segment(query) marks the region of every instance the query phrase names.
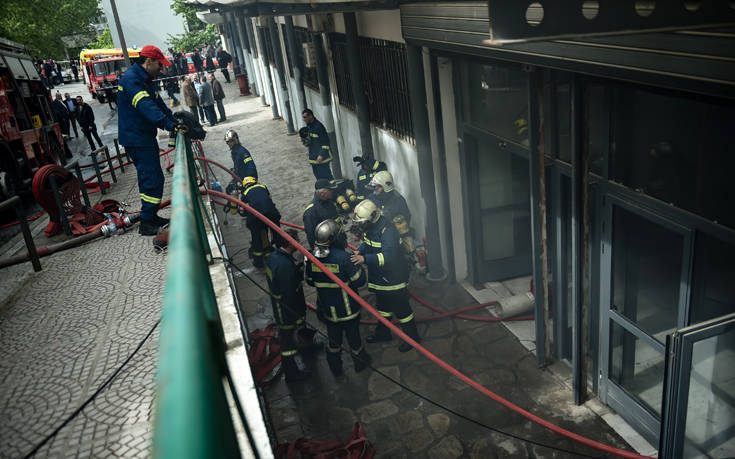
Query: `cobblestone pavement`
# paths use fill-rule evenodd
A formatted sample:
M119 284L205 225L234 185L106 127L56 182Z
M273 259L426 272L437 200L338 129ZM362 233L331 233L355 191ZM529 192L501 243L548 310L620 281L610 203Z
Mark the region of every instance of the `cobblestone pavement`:
M571 457L571 452L558 451L515 439L494 429L555 447L600 457L600 452L580 447L506 410L450 376L415 351L402 354L397 351L398 339L390 343L367 346L377 369L414 391L490 428L465 420L415 395L376 372L368 371L356 374L348 355L342 355L346 370L343 376L334 378L329 371L323 353L305 359L305 365L313 371L313 377L307 382L288 385L281 378L265 391L272 423L278 442L287 442L303 436L309 439L347 438L355 421L361 421L376 449L377 457L482 458ZM590 409L573 405L570 388L548 370L537 368L534 356L501 324L447 319L418 326L426 347L487 387L523 407L571 430L609 444L626 448L625 442ZM261 182L267 185L284 220L300 224L303 210L313 194L314 179L298 137L286 135L286 123L271 119L271 110L253 98L243 98L231 109L241 141L251 153L257 165ZM241 273L235 272L236 288L246 314L249 329L262 328L273 320L269 298ZM260 285L267 285L263 273L252 268L247 256L249 233L239 216L229 216L222 229L229 257ZM417 278L412 280L412 289L428 300L448 310L476 303L459 285L431 286ZM221 137L229 123L211 129L204 146L208 156L230 165L230 155ZM428 316L430 311L413 303L418 317ZM318 328L323 328L310 312L306 321ZM314 303L314 290L307 287L307 300ZM513 283L499 289L511 294ZM364 290L364 297L374 305L374 298ZM362 337L368 334L367 326L362 327ZM363 312L362 319L370 319L368 312ZM226 217L219 211L220 221Z
M149 332L159 318L165 272L165 256L153 252L150 237L140 237L135 226L132 232L106 239L99 239L82 246L41 259L42 271L34 274L29 263L3 269L0 278L0 410L0 457L21 457L29 452L82 404L128 357ZM150 455L151 425L158 337L157 330L107 388L51 441L39 451L38 457L146 457ZM104 197L129 202L133 210L140 208L135 170L132 164ZM35 241L37 248L66 239L64 235L46 238L42 231L48 219L37 220ZM113 112L104 127L103 141L113 149L112 139L115 135L117 121ZM11 240L6 246L4 256L11 255L12 247L24 247ZM91 102L96 111L110 109ZM101 199L100 194L92 194L93 203ZM168 199L169 187L167 183L163 199Z

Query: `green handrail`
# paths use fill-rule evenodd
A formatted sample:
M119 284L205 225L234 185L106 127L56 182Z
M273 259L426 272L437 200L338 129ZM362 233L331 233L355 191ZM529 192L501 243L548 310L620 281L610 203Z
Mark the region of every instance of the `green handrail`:
M156 458L221 458L240 457L237 440L224 389L226 370L224 341L207 259L211 254L202 216L201 196L197 182L191 142L179 131L176 142L174 174L172 188L172 208L169 238L167 271L159 343L159 363L156 385L157 394L155 412L153 451Z

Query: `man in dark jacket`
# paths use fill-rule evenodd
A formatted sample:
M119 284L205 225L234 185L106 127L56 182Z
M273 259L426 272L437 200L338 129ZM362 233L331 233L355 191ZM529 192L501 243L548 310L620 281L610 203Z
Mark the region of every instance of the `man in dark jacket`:
M218 64L227 83L231 82L229 73L228 68L229 63L232 62L232 56L228 52L221 48L217 56Z
M78 138L77 119L79 112L77 104L76 99L70 97L70 93L64 93L64 102L67 107L69 111L70 116L69 118L71 127L72 127L75 133L75 138Z
M70 68L75 80L75 82L78 82L79 81L78 74L78 69L77 64L75 60L71 60L70 64Z
M370 182L377 172L387 170L387 166L385 162L372 159L368 159L361 156L353 156L353 161L357 162L360 167L357 174L356 187L356 198L360 201L364 200L370 193L368 186Z
M68 109L66 105L62 99L61 93L57 92L55 96L55 100L52 104L52 109L57 117L63 134L67 137L69 136L70 122L70 114Z
M280 236L276 236L275 241L276 249L267 257L266 275L271 297L273 312L279 331L279 340L282 362L287 382L303 381L309 377L310 373L299 369L295 360L297 352L297 342L296 333L302 330L305 324L306 306L302 283L303 276L293 259L293 254L297 249ZM298 241L298 235L294 229L286 230L290 236Z
M334 220L340 224L340 219L336 205L333 199L336 186L333 181L325 179L318 179L315 184L315 192L313 200L307 206L303 214L303 218L304 228L310 248L314 249L316 227L322 222L329 219Z
M302 111L302 118L307 126L302 137L302 141L308 148L309 163L311 164L314 175L316 179L325 179L332 180L333 176L329 164L332 160L330 142L324 125L314 117L313 111L307 108Z
M141 224L138 232L143 236L156 235L162 226L168 224L168 220L157 215L163 194L164 178L160 163L157 135L159 129L174 131L176 123L171 112L158 93L157 86L152 80L161 72L162 67L172 65L158 48L148 45L143 48L135 62L125 73L119 83L118 94L118 128L120 144L124 146L128 155L133 161L137 171L139 189L141 201Z
M78 109L78 116L77 120L81 129L88 141L92 151L96 150L97 148L94 143L93 138L97 141L100 149L104 146L98 135L93 109L87 104L83 100L82 96L77 96L76 98Z
M197 50L192 54L191 58L195 68L197 74L202 74L203 72L203 63L202 58L198 50Z
M268 190L265 185L258 183L254 177L248 176L243 179L243 189L241 200L255 209L274 223L280 225L281 216L271 198ZM246 225L251 233L251 246L249 252L250 258L252 258L254 267L259 268L264 267L263 258L271 249L269 239L269 227L256 216L243 210L246 214Z
M222 87L220 82L215 78L215 74L211 73L209 77L211 84L212 89L213 97L215 101L220 118L218 122L222 122L226 120L226 116L223 101L225 97L225 93Z

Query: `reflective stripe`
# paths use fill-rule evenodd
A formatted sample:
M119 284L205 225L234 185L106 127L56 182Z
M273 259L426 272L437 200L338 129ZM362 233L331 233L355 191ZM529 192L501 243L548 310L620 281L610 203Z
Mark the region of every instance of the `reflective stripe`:
M327 288L341 288L337 283L327 282L314 282L314 286L316 287Z
M355 273L350 279L350 281L355 281L359 279L361 275L362 274L361 269L358 268L358 269Z
M379 253L377 254L378 262L379 266L384 266L385 264L384 256L383 253Z
M399 318L399 322L403 324L407 323L413 320L414 319L414 315L412 312L410 315L404 318Z
M161 198L157 198L147 195L143 193L140 193L140 196L141 200L149 203L156 204L160 204L162 200Z
M246 157L243 161L243 163L247 164L249 162L253 161L253 158L251 157Z
M266 187L264 185L260 184L256 184L247 188L243 193L243 200L249 192L251 190L257 188L262 188L268 191Z
M304 212L305 212L314 206L314 205L315 204L311 203L305 208Z
M319 135L315 133L309 133L310 137L317 138L319 138Z
M351 349L352 354L357 355L358 355L363 351L364 347L362 344L358 349Z
M343 301L344 301L347 316L353 315L352 314L352 310L350 306L350 299L345 290L342 290Z
M393 313L391 312L387 312L378 310L381 316L386 317L388 318L393 316Z
M339 322L343 322L347 321L352 320L359 316L360 312L359 311L357 312L352 314L341 318L339 318L335 321Z
M407 283L403 281L403 283L392 285L381 285L370 283L368 283L368 287L375 290L386 291L393 291L402 289L407 287Z
M268 266L266 266L265 271L266 271L266 275L271 281L273 280L273 276L272 272ZM281 297L274 294L271 291L271 295L275 298L279 298Z
M326 145L323 145L321 148L323 149L330 150L330 146Z
M380 164L381 163L377 160L375 160L372 168L374 172L375 171L378 169L378 168Z
M332 159L331 155L330 157L327 158L321 161L322 162L315 160L309 160L309 163L318 165L319 164L325 164L331 161Z
M117 88L119 92L123 92L123 87L119 85L118 84Z
M337 264L327 263L323 263L326 268L331 272L334 273L338 273L340 272L339 265ZM312 270L312 272L323 272L321 268L315 264L311 264Z
M337 321L339 320L338 316L336 312L336 308L333 306L330 307L332 314L332 321Z
M369 246L376 248L380 248L382 247L382 243L369 240L367 237L364 237L364 242Z
M295 350L291 350L287 351L281 351L281 356L283 357L287 357L295 355L298 352Z
M340 347L332 348L332 347L328 345L327 347L327 351L333 353L339 353L341 352L341 348Z
M142 90L135 94L132 100L132 106L137 109L137 105L140 100L144 97L148 97L149 95L147 91L146 90Z
M362 176L358 176L358 180L364 180L368 177L365 175L360 175Z

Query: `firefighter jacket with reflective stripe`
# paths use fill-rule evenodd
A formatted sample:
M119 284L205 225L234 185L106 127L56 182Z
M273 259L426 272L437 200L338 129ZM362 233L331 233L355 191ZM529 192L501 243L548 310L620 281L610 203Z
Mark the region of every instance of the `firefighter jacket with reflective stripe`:
M304 273L305 279L308 284L316 287L319 299L318 306L322 316L332 322L344 322L359 317L360 305L335 283L317 266L307 259ZM363 270L351 262L349 253L337 247L331 247L328 255L320 260L328 270L335 274L338 278L349 285L355 291L365 283L365 274Z
M157 92L157 86L148 74L138 63L129 68L120 80L118 88L118 121L119 143L124 146L157 146L156 136L158 128L170 131L174 131L175 121L170 110Z
M333 219L340 224L340 220L336 205L333 200L321 200L315 191L314 199L306 206L303 217L304 228L308 242L313 249L315 241L315 230L318 224L328 219Z
M267 258L266 269L266 275L271 297L274 316L278 324L283 328L300 324L304 320L306 309L302 283L302 276L290 254L279 249L270 253Z
M407 205L405 198L396 191L394 190L389 192L375 193L374 192L367 197L371 200L381 209L383 217L388 221L392 222L394 217L401 215L405 218L408 224L410 225L411 217L410 211Z
M329 138L326 130L323 124L315 118L312 123L308 125L308 134L310 139L309 150L309 162L312 164L322 164L330 162L332 158ZM323 158L321 162L317 162L317 159L320 154Z
M377 172L387 170L387 166L383 161L374 160L369 163L363 163L357 174L356 187L356 195L360 201L364 199L371 193L367 188L371 180Z
M252 177L258 178L256 166L248 150L238 143L231 151L231 155L233 160L235 174L239 177L240 181L245 177L251 176Z
M276 223L280 220L280 214L272 200L266 186L258 183L251 186L245 189L242 194L242 201L249 205L272 221ZM261 225L266 226L256 216L248 212L246 224L251 229Z
M409 276L409 270L400 241L398 232L394 225L381 216L374 226L363 233L363 242L358 249L359 253L365 257L365 263L368 267L368 286L371 291L377 292L394 291L406 288Z

